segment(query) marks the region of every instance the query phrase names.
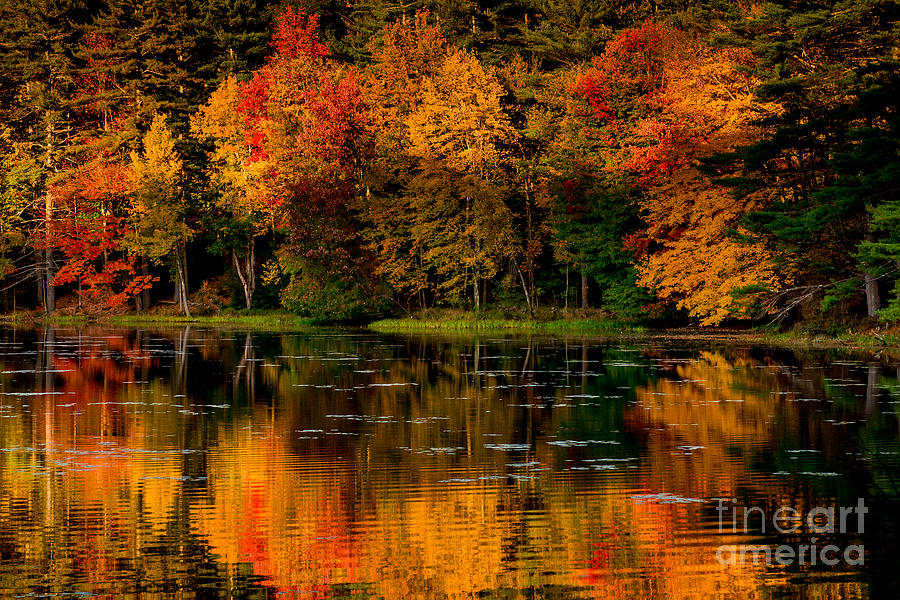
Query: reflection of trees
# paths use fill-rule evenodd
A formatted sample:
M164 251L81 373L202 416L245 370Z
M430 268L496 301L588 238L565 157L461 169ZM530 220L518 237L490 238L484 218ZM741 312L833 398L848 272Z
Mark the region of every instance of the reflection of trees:
M235 370L234 377L234 383L235 391L242 378L245 383L247 397L255 399L256 364L256 358L251 333L248 331L245 336L241 359Z
M189 354L188 350L191 331L191 326L189 325L182 329L177 330L173 357L174 361L174 373L172 381L172 389L182 395L186 395L187 388L188 370Z
M847 434L854 432L854 424L871 411L876 397L878 367L867 366L861 387L864 394L857 402L836 405L827 401L822 382L822 371L794 373L778 364L769 364L740 353L731 357L715 352L703 352L691 360L664 362L670 375L638 390L638 403L626 413L626 422L632 431L644 436L652 489L700 497L733 496L751 492L764 498L789 493L784 487L793 485L790 479L764 477L776 471L826 470L824 462L832 463L831 471L846 460ZM816 454L790 454L790 450L817 448ZM850 376L846 371L839 371L840 381ZM838 421L848 425L835 426Z
M588 494L591 485L561 477L535 484L509 485L505 482L440 485L426 475L415 486L401 485L383 465L370 466L346 456L342 461L306 454L295 454L277 437L247 437L236 428L225 433L233 438L210 457L210 489L205 502L196 503L194 520L214 551L229 563L248 562L276 589L291 597L290 590L323 590L336 582L379 583L378 592L385 598L469 597L485 589L523 590L534 586L559 589L560 597L573 597L575 589L588 585L590 598L641 597L701 598L706 594L736 599L761 597L757 566L736 571L710 564L710 550L726 539L684 532L684 522L693 512L683 505L635 504L628 495ZM522 511L535 495L541 499L540 510ZM365 480L367 493L359 496L359 480Z
M662 352L645 355L581 341L566 343L529 339L499 341L396 339L370 335L264 334L194 331L47 331L21 343L34 348L34 374L0 376L4 390L42 390L46 396L4 399L12 418L0 418L0 445L19 450L0 453L0 555L35 569L54 562L47 576L62 581L87 573L87 588L114 595L136 595L135 578L160 595L201 583L236 594L262 581L285 597L316 597L295 590L318 590L320 597L351 583L389 597L470 597L491 590L517 598L533 587L548 597L760 597L763 568L723 569L711 562L717 544L735 542L709 533L708 515L696 504L636 503L632 495L665 492L691 497L746 494L762 501L803 505L791 480L763 477L782 467L784 447L816 446L826 449L818 460L839 460L849 429L823 424L822 404L797 400L827 393L821 374L790 368L773 358L710 352L678 360ZM839 372L840 379L858 378L862 402L833 403L826 415L848 420L870 412L886 382L866 373ZM639 469L602 472L568 471L569 467L630 458ZM861 594L858 584L821 584L821 597ZM548 442L589 439L620 442L616 444L553 446ZM189 579L182 564L204 564L203 578ZM509 465L532 462L553 470L531 472ZM22 582L3 581L3 589L21 589ZM770 573L766 585L789 585ZM514 452L497 449L496 444L520 444ZM5 364L21 366L23 359L2 358Z

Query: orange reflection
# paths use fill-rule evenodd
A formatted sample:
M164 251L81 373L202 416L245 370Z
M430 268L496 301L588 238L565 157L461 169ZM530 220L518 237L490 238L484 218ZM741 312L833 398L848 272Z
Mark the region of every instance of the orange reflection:
M40 364L63 372L40 378L41 396L4 396L0 437L0 546L13 549L21 565L53 564L40 578L77 581L78 588L105 597L160 597L204 584L234 592L263 584L283 598L328 598L341 589L369 590L385 598L474 598L491 593L511 598L532 597L534 589L569 597L762 598L795 585L788 573L760 565L722 566L714 560L718 545L740 543L715 531L709 505L692 501L751 492L767 502L802 506L809 501L785 479L770 478L753 467L759 452L776 447L788 431L838 445L835 429L810 425L794 381L749 358L705 351L689 360L664 362L664 375L635 387L635 402L623 404L614 430L586 434L602 441L636 440L641 454L618 446L557 446L587 410L588 360L559 376L554 389L515 386L533 380L517 357L512 365L452 345L436 356L381 354L352 342L285 337L260 357L247 336L182 332L169 338L171 352L149 355L145 341L128 335L65 341L65 353L48 352ZM808 597L866 597L865 585L853 581L813 582L802 589ZM27 382L12 374L3 377L4 389L35 389L33 374ZM226 373L197 390L189 385L213 366ZM200 560L208 567L210 584L185 570ZM24 579L3 589L34 590L39 579ZM606 415L612 398L597 398L596 409ZM676 496L676 502L660 501L660 493ZM145 593L133 582L139 569Z

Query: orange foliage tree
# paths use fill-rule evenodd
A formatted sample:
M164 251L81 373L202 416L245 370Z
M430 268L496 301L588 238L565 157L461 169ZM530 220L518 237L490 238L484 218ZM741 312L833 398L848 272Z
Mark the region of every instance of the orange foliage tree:
M660 299L673 302L705 325L716 325L726 318L750 315L759 290L780 286L771 255L738 226L743 215L757 208L751 200L737 201L727 189L714 183L702 169L703 160L758 139L761 133L753 122L753 90L755 82L744 73L752 57L740 50L716 50L696 41L690 41L679 31L650 22L623 32L608 44L604 54L593 61L593 67L579 78L572 90L585 99L598 119L604 120L612 136L610 169L634 173L642 190L640 204L647 227L626 240L639 258L639 284L654 290Z

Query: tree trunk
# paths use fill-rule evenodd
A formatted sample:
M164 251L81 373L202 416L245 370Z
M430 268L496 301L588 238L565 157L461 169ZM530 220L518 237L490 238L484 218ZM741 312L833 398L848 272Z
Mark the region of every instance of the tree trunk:
M44 266L43 273L45 277L44 292L44 307L47 314L55 312L56 297L53 282L55 273L52 249L49 246L51 233L50 228L54 210L54 198L51 190L47 189L45 193L44 221L47 246L44 250ZM46 136L45 140L46 150L44 165L48 172L55 171L54 157L55 135L53 122L48 120L46 128Z
M581 272L581 309L588 309L588 279L585 271L583 269Z
M232 257L235 270L241 283L245 299L245 303L248 310L252 308L252 300L255 290L255 241L251 238L248 247L248 255L245 261L246 265L242 268L240 259L238 257L236 252L232 248Z
M188 301L188 287L186 267L186 250L182 241L176 248L175 252L176 268L176 300L185 316L191 317Z
M178 256L177 248L174 255L175 265L174 297L173 301L176 306L177 310L181 311L182 307L182 288L180 284L180 261Z
M44 251L44 255L45 293L44 304L46 313L50 314L54 312L56 303L55 288L53 281L55 274L55 264L53 258L53 252L51 248L47 247ZM50 237L50 224L53 218L54 206L53 194L48 190L45 195L45 225L46 239L49 245Z
M518 266L515 260L513 260L513 265L518 273L525 297L529 312L529 313L532 318L534 314L531 296L524 276L521 270Z
M480 309L480 298L478 278L475 276L472 286L473 292L473 296L476 309Z
M243 272L239 259L235 250L232 248L232 258L233 266L241 284L242 289L245 299L245 305L248 310L252 307L252 294L249 283Z
M46 279L44 289L45 295L44 304L46 313L50 314L55 312L56 305L55 286L53 283L55 272L55 265L51 249L44 250L45 258L45 269Z
M145 311L151 307L152 301L150 288L146 288L141 292L142 300L142 305ZM149 277L150 273L150 265L148 257L141 257L141 272L143 276Z
M869 317L876 317L877 313L880 308L880 296L878 288L878 281L876 277L869 273L864 274L867 308L867 313Z
M535 271L533 250L537 246L538 242L535 235L532 202L532 180L530 174L525 179L525 198L527 230L526 254L525 265L527 276L529 291L529 297L535 297ZM533 315L533 306L529 300L529 311ZM526 25L527 23L527 14L526 16Z
M186 316L191 316L188 302L189 300L189 285L187 268L186 247L185 243L182 241L181 254L181 275L182 297L184 304L184 311Z
M46 298L45 289L46 285L44 255L42 250L35 250L35 254L34 258L38 274L37 279L37 304L40 306L46 306Z
M251 237L249 244L249 255L247 267L247 276L250 286L250 299L248 308L252 307L252 298L255 291L256 282L255 273L255 239Z
M867 313L869 317L873 317L877 316L877 312L880 308L880 297L878 287L878 279L874 274L867 272L864 274L865 290L867 306ZM871 242L875 240L871 229L871 217L867 215L867 224L866 241Z

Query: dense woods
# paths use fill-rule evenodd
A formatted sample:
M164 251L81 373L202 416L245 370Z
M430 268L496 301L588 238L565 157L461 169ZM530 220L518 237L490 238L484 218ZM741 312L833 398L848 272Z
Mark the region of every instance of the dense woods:
M900 3L888 0L785 2L670 1L560 2L554 0L366 2L235 0L0 0L0 301L4 310L146 310L163 306L191 315L228 304L236 308L280 308L322 319L353 319L433 307L519 306L523 315L542 307L601 308L619 316L714 325L741 319L835 320L900 318Z

